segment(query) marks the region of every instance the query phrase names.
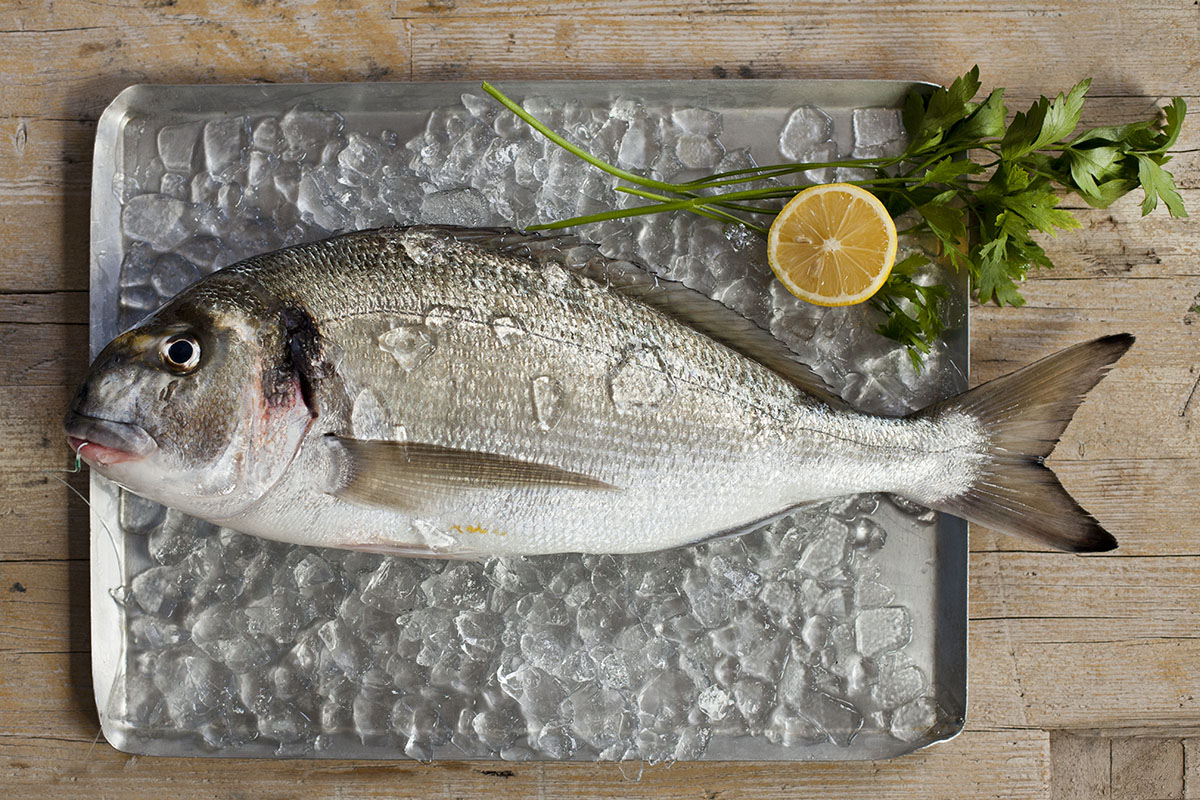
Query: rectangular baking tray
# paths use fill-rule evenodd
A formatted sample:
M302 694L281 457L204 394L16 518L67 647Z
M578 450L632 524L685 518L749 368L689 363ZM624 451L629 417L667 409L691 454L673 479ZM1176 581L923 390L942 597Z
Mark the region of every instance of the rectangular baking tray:
M571 725L576 705L564 705L566 747L534 747L533 724L517 715L515 740L504 746L462 746L445 732L446 725L474 730L471 721L495 700L495 681L476 698L455 696L459 722L439 720L440 731L365 730L354 715L370 716L372 702L393 703L415 687L399 686L358 699L350 720L325 725L316 706L301 709L308 731L304 736L255 729L257 715L237 699L244 676L221 672L225 702L236 707L190 717L168 703L147 675L146 615L134 595L135 577L152 565L147 534L122 528L123 516L161 519L161 512L93 474L91 481L92 660L96 701L106 740L121 751L155 755L457 759L480 758L591 760L598 759L833 760L890 758L954 736L962 728L966 707L967 525L947 515L919 517L880 498L827 508L853 524L880 523L888 532L887 543L867 571L896 595L888 607L905 606L912 633L899 654L925 676L921 695L893 709L863 708L847 729L823 735L806 728L804 708L751 724L753 704L718 680L701 704L704 665L693 665L694 696L689 718L673 735L646 714L646 686L618 687L636 726L649 719L629 747L593 745ZM197 138L190 169L198 174L214 167L205 148L204 124L236 121L227 129L244 138L247 151L257 140L259 123L296 109L335 114L341 121L340 142L355 133L400 149L433 126L430 115L456 108L460 124L465 94L477 111L483 97L478 84L449 82L306 85L133 86L118 96L101 117L96 138L92 199L90 314L92 355L142 311L148 301L122 282L136 267L143 281L159 266L122 267L123 261L175 251L159 240L149 247L122 231L122 207L133 197L167 188L157 135L164 126L194 126ZM854 109L899 109L907 92L928 87L903 81L722 80L718 81L603 81L503 82L500 87L513 99L536 98L531 107L603 116L614 104L632 99L671 145L673 110L701 108L721 113L720 142L725 149L748 148L759 164L779 160L778 133L794 109L813 106L828 114L837 146L846 154L853 147ZM966 388L968 337L964 282L952 276L959 308L941 346L940 366L925 378L933 397ZM194 239L204 239L216 219L232 225L240 211L235 190L191 186L180 194L198 217ZM223 252L200 266L200 272L255 254L255 238L222 238ZM279 243L324 235L309 217L288 231L276 231ZM690 572L718 562L710 551L669 555L687 562ZM769 668L756 689L770 697L782 690L783 675ZM245 151L219 183L247 183ZM745 732L719 718L723 707L745 712ZM185 619L166 615L163 621L186 628L205 609L188 607ZM889 651L861 665L867 674L897 655ZM359 569L334 553L327 558L335 571ZM853 619L835 619L833 628L859 636ZM280 545L271 556L294 561L299 555ZM497 130L514 130L485 112L483 119ZM762 549L756 532L743 545L713 545ZM636 574L642 563L617 560L622 570ZM625 239L611 226L607 234L618 250ZM275 142L276 156L286 162L288 142ZM678 652L662 670L679 672ZM483 566L487 581L505 567ZM914 731L902 720L926 717ZM421 203L409 217L420 220ZM682 741L672 751L670 735Z

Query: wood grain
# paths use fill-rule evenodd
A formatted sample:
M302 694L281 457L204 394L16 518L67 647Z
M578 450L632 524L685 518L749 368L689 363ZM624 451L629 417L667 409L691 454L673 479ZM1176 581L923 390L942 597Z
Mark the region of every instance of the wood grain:
M955 740L898 760L857 764L730 764L721 762L647 767L643 772L635 765L535 765L500 762L416 764L408 762L317 761L301 763L132 757L101 745L93 749L91 738L0 737L0 778L17 790L53 784L56 798L93 798L106 791L125 797L169 796L177 799L245 797L249 785L255 798L296 798L300 779L308 795L344 798L409 798L501 796L576 800L590 797L678 799L823 800L834 797L850 800L906 796L918 782L927 798L1043 798L1048 777L1049 737L1045 732L1015 731L998 733L964 733Z
M979 61L986 86L1003 85L1011 110L1090 75L1094 78L1085 124L1117 124L1144 118L1173 94L1200 104L1200 11L1191 0L1063 0L1052 5L1007 1L816 2L688 0L668 6L646 0L514 0L297 3L189 0L167 1L12 0L0 6L0 487L0 784L14 797L295 797L299 791L345 798L459 796L715 798L852 797L1116 797L1127 788L1190 797L1199 791L1200 739L1177 739L1200 732L1196 663L1200 663L1200 427L1200 312L1200 224L1156 214L1143 219L1135 196L1104 210L1077 209L1083 228L1044 242L1058 269L1029 278L1024 309L972 309L972 376L977 383L1086 338L1125 329L1139 336L1137 345L1087 400L1050 461L1069 489L1121 539L1122 549L1102 558L1069 557L980 529L972 530L968 728L954 741L893 762L825 765L702 764L650 769L636 782L611 765L289 763L132 758L98 743L88 658L87 511L57 478L86 493L86 475L54 474L68 461L58 422L86 359L89 200L94 121L116 94L131 83L445 79L803 77L949 80ZM1200 209L1200 126L1188 123L1171 166L1189 209ZM1129 739L1145 732L1175 733L1174 745ZM1121 736L1074 736L1097 729Z

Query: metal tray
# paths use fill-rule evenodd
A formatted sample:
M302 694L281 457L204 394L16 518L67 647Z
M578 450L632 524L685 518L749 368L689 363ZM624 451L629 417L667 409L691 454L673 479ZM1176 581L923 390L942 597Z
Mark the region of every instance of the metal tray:
M516 603L497 610L496 623L516 639L496 642L475 685L448 691L434 674L445 660L475 664L462 637L416 639L425 659L387 661L387 644L412 648L413 612L436 604L444 565L422 566L410 583L433 581L368 651L365 665L336 667L328 639L358 635L344 609L393 608L361 591L389 569L386 562L266 544L184 520L93 475L91 485L92 633L94 688L104 734L114 747L134 754L394 758L831 760L888 758L954 736L963 725L966 701L966 522L870 497L832 503L736 541L665 554L657 559L567 556L471 566L466 578L484 582L489 604L512 575L580 574L579 594L607 594L637 610L642 573L679 576L655 590L700 626L676 643L670 622L626 613L627 630L666 648L635 679L586 677L599 661L569 622L565 627L566 659L588 664L568 677L526 649ZM445 191L472 191L480 223L519 224L564 208L543 190L557 159L549 145L525 192L475 173L454 175L453 159L477 164L489 136L536 142L470 83L327 85L135 86L120 94L100 119L95 149L91 242L91 352L198 274L265 250L326 235L328 227L446 219ZM516 82L501 84L505 92L579 137L597 136L619 106L628 132L635 118L659 144L658 167L671 147L701 172L751 156L764 164L781 159L779 133L797 108L817 108L827 115L833 145L845 152L879 146L869 117L899 108L911 82L784 81ZM690 219L580 230L614 253L645 258L636 248L672 225L686 233L647 260L731 304L744 303L800 348L832 332L840 349L833 356L814 351L822 374L869 405L901 410L965 388L967 364L966 288L959 281L953 322L929 372L896 380L905 359L856 331L870 328L866 310L818 311L780 294L737 233ZM291 637L202 641L192 628L211 605L235 615L267 601L233 579L218 587L179 572L203 551L237 546L253 552L319 612ZM843 542L841 588L797 569L753 577L757 561L799 540L798 556L830 536L867 537L882 529L887 542ZM765 635L786 650L781 660L740 651L746 619L762 619ZM823 593L824 631L812 604L789 620L770 610L791 590ZM340 588L335 609L319 586L295 584L301 563L331 569ZM656 681L682 676L684 708L665 723ZM736 274L710 275L689 255L732 251ZM732 594L729 615L702 615L696 605L717 590ZM622 716L623 730L597 730L606 705L583 706L601 696ZM538 687L551 696L550 716L514 701ZM166 598L142 574L153 567L173 574ZM581 207L612 192L594 181L578 187ZM265 647L269 661L248 670L240 645ZM530 594L578 612L550 585ZM393 214L361 214L364 196ZM740 280L751 287L739 301L726 288ZM177 683L196 684L194 697L173 695ZM322 124L333 147L319 148ZM298 649L314 657L307 674ZM880 653L857 652L882 641ZM480 141L461 144L464 129ZM844 697L867 698L851 709ZM287 197L298 178L309 183Z

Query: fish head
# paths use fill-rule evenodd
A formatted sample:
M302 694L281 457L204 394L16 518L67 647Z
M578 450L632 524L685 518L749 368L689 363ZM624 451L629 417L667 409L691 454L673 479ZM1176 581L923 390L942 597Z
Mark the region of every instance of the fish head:
M63 421L70 446L92 469L137 494L215 522L235 515L257 501L277 482L291 462L315 415L306 403L304 383L294 368L286 321L276 306L251 293L217 285L201 282L134 327L113 339L94 360Z

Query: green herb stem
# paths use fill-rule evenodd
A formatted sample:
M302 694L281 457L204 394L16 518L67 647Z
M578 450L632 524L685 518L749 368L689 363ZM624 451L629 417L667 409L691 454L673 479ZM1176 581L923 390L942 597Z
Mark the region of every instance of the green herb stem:
M1057 206L1061 192L1073 192L1094 207L1104 208L1136 187L1144 190L1143 214L1148 214L1162 201L1172 217L1188 216L1171 173L1163 169L1180 132L1188 106L1178 96L1164 109L1165 123L1153 120L1075 133L1090 80L1082 81L1068 92L1036 101L1028 110L1009 118L1001 90L995 90L981 103L973 102L981 87L977 66L944 88L908 97L902 118L909 143L903 154L883 158L784 163L730 170L679 183L657 180L618 168L565 140L486 82L482 89L543 136L591 165L633 186L617 186L616 190L654 201L649 205L597 213L530 227L538 231L659 213L684 211L725 223L737 223L766 236L768 229L746 219L744 215L775 216L779 211L768 202L790 198L808 185L777 185L729 189L818 169L841 168L875 170L875 177L847 181L881 196L893 217L915 210L921 220L899 233L926 232L936 237L949 263L968 272L971 295L979 301L1018 306L1025 303L1018 288L1029 269L1054 266L1032 234L1081 227L1072 212ZM949 292L946 286L925 286L912 280L927 258L915 255L894 266L889 279L870 302L884 316L878 332L905 345L917 367L943 329L938 307Z

